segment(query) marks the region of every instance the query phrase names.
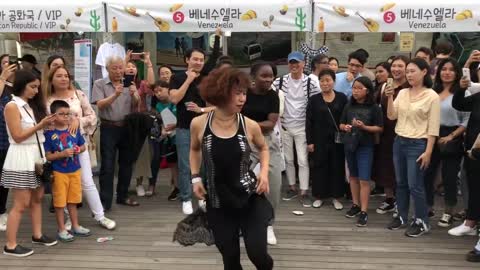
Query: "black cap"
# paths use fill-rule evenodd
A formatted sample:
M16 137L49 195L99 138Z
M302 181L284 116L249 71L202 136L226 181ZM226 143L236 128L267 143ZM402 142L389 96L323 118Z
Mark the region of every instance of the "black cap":
M25 54L24 56L17 60L24 62L28 62L35 65L37 64L37 60L36 59L33 55L29 54Z

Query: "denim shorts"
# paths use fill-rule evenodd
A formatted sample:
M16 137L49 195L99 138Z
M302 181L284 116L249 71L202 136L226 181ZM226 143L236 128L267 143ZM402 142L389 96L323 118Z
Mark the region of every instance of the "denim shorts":
M374 149L374 145L362 146L364 145L359 145L356 150L357 151L352 152L347 150L345 153L349 171L351 177L359 178L359 180L363 180L367 181L371 180L371 176L373 161Z

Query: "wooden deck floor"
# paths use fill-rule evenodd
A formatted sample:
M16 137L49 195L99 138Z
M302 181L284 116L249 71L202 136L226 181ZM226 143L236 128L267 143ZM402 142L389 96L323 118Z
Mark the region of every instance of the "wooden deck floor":
M479 269L480 265L464 261L465 253L470 250L476 241L477 237L467 237L455 238L448 235L446 230L436 226L437 218L432 221L434 230L429 234L418 239L406 238L402 231L390 232L385 227L390 218L374 213L374 209L380 201L380 197L372 200L368 228L358 228L354 226L355 220L344 218L344 212L335 211L330 205L325 205L320 209L304 209L296 202L283 202L277 214L277 219L275 228L279 244L269 249L275 261L275 269L309 270L314 269L357 269L448 270ZM0 255L0 269L149 269L182 270L223 270L221 258L215 247L200 245L192 247L182 247L172 241L172 233L177 223L183 216L178 202L170 202L166 201L167 191L165 186L161 186L156 197L139 199L141 206L136 208L115 206L109 215L117 221L119 227L111 232L98 227L90 216L86 206L80 210L81 223L94 231L90 238L77 239L72 243L62 244L49 248L34 246L35 254L25 259L19 259ZM32 246L29 241L31 233L29 219L26 215L19 233L20 242L28 246ZM54 215L44 211L44 232L53 236L55 232ZM248 260L246 254L242 250L243 269L255 269ZM96 237L113 236L115 240L105 243L96 243ZM305 216L299 217L292 215L292 210L301 210L305 212ZM0 243L4 244L5 234L0 233Z

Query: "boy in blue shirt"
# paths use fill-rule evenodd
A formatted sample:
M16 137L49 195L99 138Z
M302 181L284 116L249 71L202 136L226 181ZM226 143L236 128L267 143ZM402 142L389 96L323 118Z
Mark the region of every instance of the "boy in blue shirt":
M74 240L74 236L90 236L90 230L80 226L78 221L77 204L81 203L82 199L81 176L81 169L78 155L86 149L84 140L78 128L73 135L69 127L71 116L70 109L68 103L62 100L56 100L51 104L50 109L51 113L56 115L53 130L49 130L45 132L45 141L44 146L47 160L52 162L53 174L53 182L52 186L53 200L58 228L58 240L65 242L70 242ZM65 228L64 221L64 209L66 205L72 222L72 231L68 232Z

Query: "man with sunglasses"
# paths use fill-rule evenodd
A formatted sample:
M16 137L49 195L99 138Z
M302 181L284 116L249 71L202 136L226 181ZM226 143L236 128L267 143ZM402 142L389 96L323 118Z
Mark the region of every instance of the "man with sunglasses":
M352 95L352 86L353 82L356 78L360 77L362 72L363 72L364 66L367 60L364 54L360 51L356 51L349 54L348 59L348 67L346 72L338 73L336 76L336 81L334 89L345 94L349 99Z
M309 97L320 93L320 88L308 76L304 74L305 58L301 52L295 51L288 55L288 65L290 73L276 79L273 84L273 89L282 91L284 98L284 112L281 118L282 130L282 136L286 165L286 170L290 188L282 199L286 201L292 200L298 196L298 192L296 186L296 173L294 161L294 150L296 150L299 171L300 191L300 201L304 207L311 207L311 200L307 193L309 188L309 170L305 128L306 114L306 109Z

